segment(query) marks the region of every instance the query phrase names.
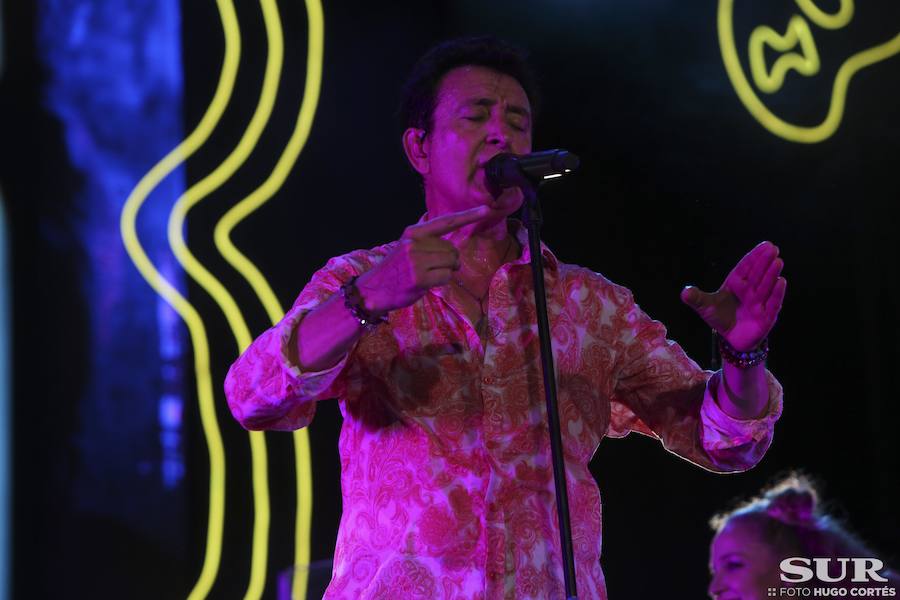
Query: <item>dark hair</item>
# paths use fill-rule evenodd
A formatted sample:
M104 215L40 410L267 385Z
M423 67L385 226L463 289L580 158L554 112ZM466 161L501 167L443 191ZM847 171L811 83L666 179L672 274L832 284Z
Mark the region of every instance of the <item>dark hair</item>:
M429 131L433 123L433 115L436 104L436 94L440 82L446 73L455 68L468 65L485 67L513 77L521 85L529 100L533 119L537 112L540 100L536 76L527 61L527 54L525 50L492 36L480 36L451 39L434 46L421 57L413 68L403 88L400 109L400 115L404 127L414 127Z

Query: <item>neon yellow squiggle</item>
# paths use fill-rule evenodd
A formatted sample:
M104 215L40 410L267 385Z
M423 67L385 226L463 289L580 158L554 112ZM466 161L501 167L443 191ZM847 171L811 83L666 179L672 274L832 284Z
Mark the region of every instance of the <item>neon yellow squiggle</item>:
M170 304L187 325L194 352L194 365L201 422L209 454L210 465L209 508L205 556L200 574L189 596L190 600L206 598L217 576L221 558L225 503L225 457L222 439L217 420L209 363L209 346L204 323L198 312L174 286L162 276L147 256L137 236L136 221L140 208L159 183L199 148L207 140L222 116L232 94L240 56L240 30L231 0L216 0L225 39L225 49L222 67L214 96L196 128L178 145L144 175L125 201L120 218L120 230L126 250L140 273L152 288Z
M790 19L785 36L780 35L773 29L767 26L759 26L751 33L749 41L749 65L754 82L762 92L773 93L780 89L788 70L793 69L803 75L812 76L819 72L820 66L819 56L808 24L801 16L795 15ZM784 53L774 63L771 72L767 72L765 61L765 49L767 45L780 52ZM799 43L801 48L801 54L794 52L786 53Z
M272 197L281 187L294 165L309 136L319 98L321 88L324 42L324 18L320 0L306 0L308 28L308 45L306 79L303 98L293 133L275 167L263 184L229 210L216 225L214 234L216 246L222 255L249 283L260 300L273 323L278 322L285 312L268 283L253 263L235 247L230 237L233 228ZM295 535L295 565L307 565L310 560L309 536L311 527L312 498L311 462L307 429L302 429L294 432L294 440L297 474L297 515ZM297 571L293 581L292 598L305 599L308 582L308 571Z
M853 0L841 0L839 10L833 14L828 14L818 8L812 0L796 0L797 4L803 12L814 24L825 29L838 29L844 27L852 20L855 8Z
M194 256L187 247L183 234L188 211L230 179L253 151L271 115L277 93L283 62L283 32L275 0L260 0L267 37L268 52L260 98L246 130L232 152L212 172L192 186L175 203L168 222L168 239L174 255L185 270L215 301L224 313L237 342L239 354L251 344L252 338L245 320L233 298L224 287ZM268 537L271 518L267 467L268 463L265 438L263 432L249 432L251 454L252 478L254 501L254 520L250 577L245 600L254 600L261 597L265 587L268 551Z
M758 122L772 133L789 141L801 143L818 143L833 135L840 123L844 112L847 91L851 79L855 73L868 66L887 59L900 53L900 33L886 42L855 54L845 61L838 70L833 86L829 109L826 117L820 124L813 126L798 126L784 120L772 113L758 97L744 74L735 44L733 25L734 0L719 0L718 8L717 23L720 46L726 71L733 86L743 104ZM841 11L847 10L842 3Z

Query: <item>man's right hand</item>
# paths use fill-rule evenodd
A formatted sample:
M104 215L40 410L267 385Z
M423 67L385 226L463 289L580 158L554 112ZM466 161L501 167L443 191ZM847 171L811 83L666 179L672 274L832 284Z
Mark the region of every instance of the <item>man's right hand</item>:
M441 236L478 221L490 214L490 207L480 206L470 209L441 216L429 221L407 227L398 243L382 262L359 277L356 284L363 298L365 309L377 316L413 304L431 288L447 284L451 279L452 273L460 268L459 252L455 246Z

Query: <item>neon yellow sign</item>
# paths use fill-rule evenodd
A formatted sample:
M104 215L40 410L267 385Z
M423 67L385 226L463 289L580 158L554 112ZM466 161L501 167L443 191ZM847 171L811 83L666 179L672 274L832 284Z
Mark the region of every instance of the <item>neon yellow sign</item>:
M148 171L127 198L120 217L120 231L127 253L150 286L174 308L187 325L193 347L199 411L210 460L209 503L206 546L202 569L187 600L202 600L209 595L219 572L222 552L225 508L225 450L215 411L215 388L222 388L212 382L209 340L202 315L161 273L143 249L136 227L139 211L158 184L204 145L220 121L234 90L241 49L241 32L232 0L216 0L225 39L225 51L217 88L206 112L191 134ZM253 152L275 105L283 58L283 35L276 0L260 0L267 36L268 54L262 88L256 109L239 142L225 160L178 199L170 213L167 230L170 248L189 276L213 297L225 316L241 352L252 340L245 318L231 294L191 253L182 234L189 211L233 176ZM295 129L271 174L250 196L231 208L215 227L214 234L219 251L250 283L274 324L284 313L269 285L257 268L230 242L230 231L279 190L308 139L320 93L323 57L324 20L320 0L305 0L309 36L306 83ZM254 509L254 519L250 577L244 600L257 600L265 594L270 522L267 449L263 433L250 432ZM309 562L312 500L311 460L307 430L294 432L297 502L295 529L295 564L304 565ZM305 598L308 572L301 569L292 581L292 597Z
M847 91L853 74L866 67L887 59L900 53L900 33L882 43L852 55L840 66L834 79L828 112L824 120L815 126L802 126L790 123L771 111L757 93L774 94L782 88L788 72L794 70L803 77L817 76L822 67L810 23L822 29L835 30L848 26L854 16L854 0L841 0L838 10L833 13L825 13L811 0L795 0L801 14L792 15L783 34L766 25L757 26L749 36L747 55L752 86L741 64L734 36L734 0L719 0L717 22L720 47L728 76L744 106L770 132L789 141L801 143L816 143L825 140L837 130L844 114ZM781 53L769 69L766 64L765 55L766 47ZM793 50L799 46L799 53Z

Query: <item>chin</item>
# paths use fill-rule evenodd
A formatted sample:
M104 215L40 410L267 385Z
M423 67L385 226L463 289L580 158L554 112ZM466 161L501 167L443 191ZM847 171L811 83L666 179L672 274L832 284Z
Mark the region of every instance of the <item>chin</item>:
M506 215L510 215L514 213L522 206L523 200L520 190L507 190L497 198L492 200L490 205L492 209L502 212Z
M507 216L511 215L522 207L522 197L519 193L513 197L508 199L502 198L495 200L491 207L493 209L503 213Z

